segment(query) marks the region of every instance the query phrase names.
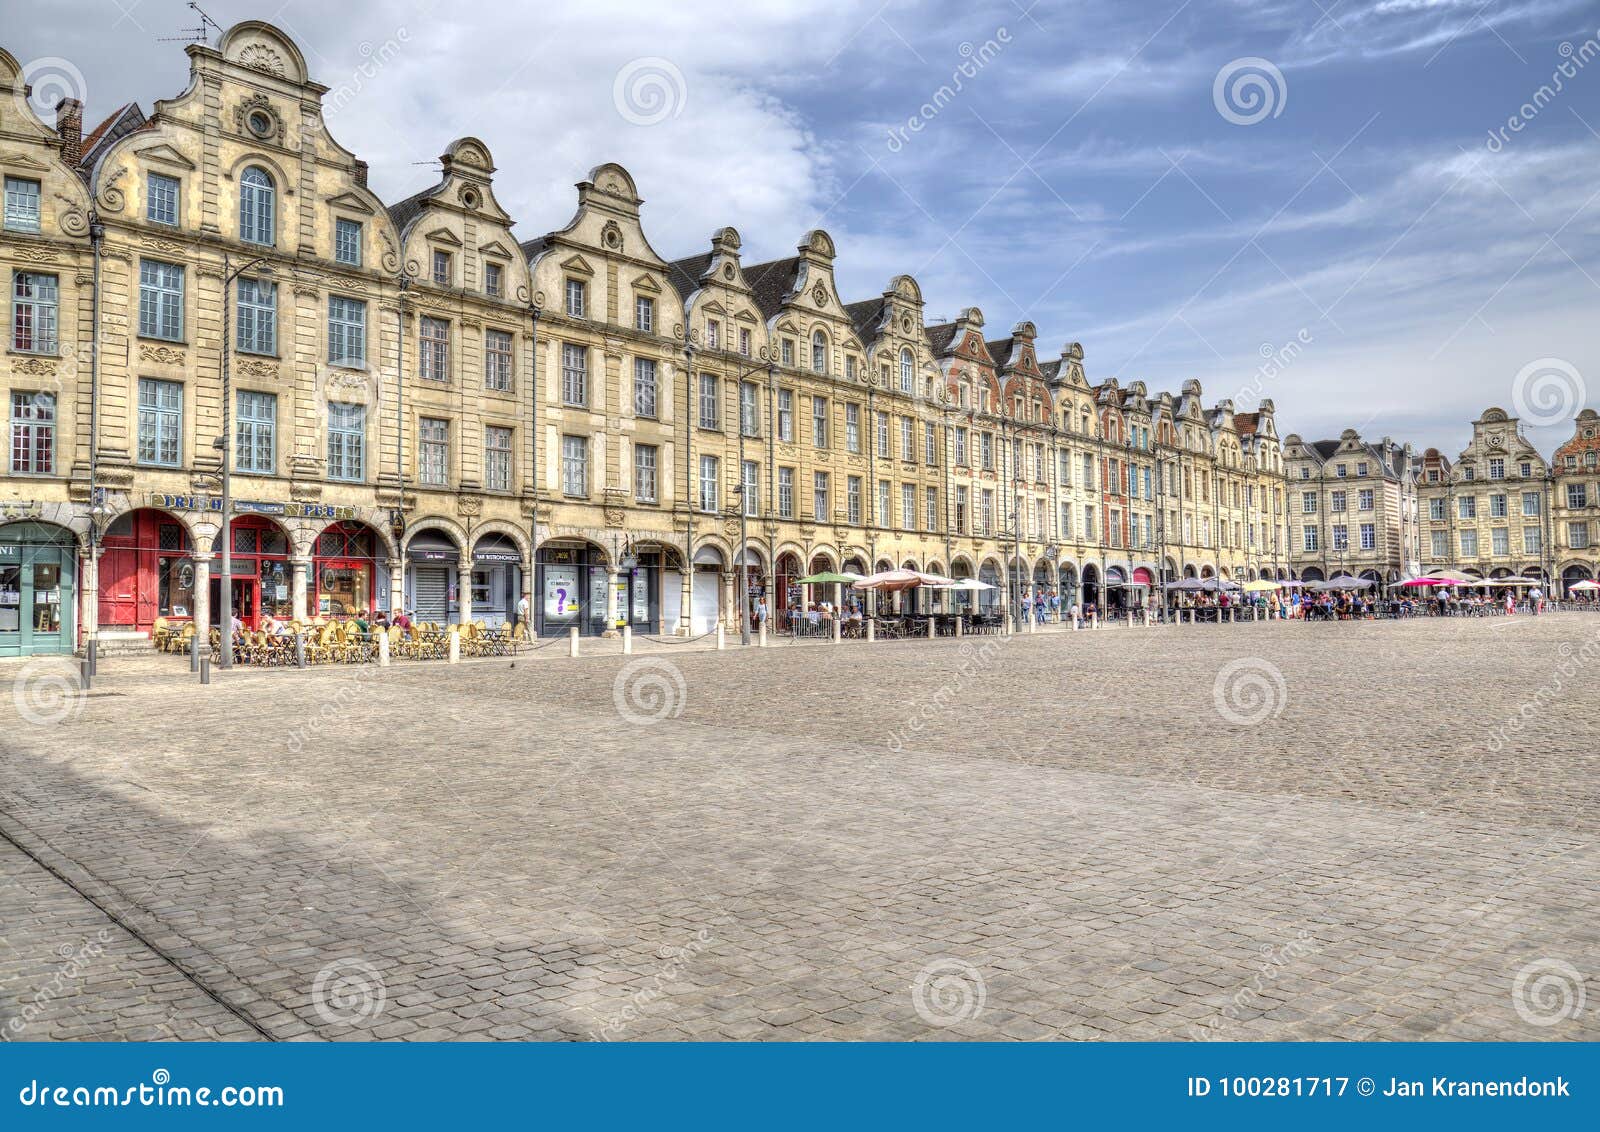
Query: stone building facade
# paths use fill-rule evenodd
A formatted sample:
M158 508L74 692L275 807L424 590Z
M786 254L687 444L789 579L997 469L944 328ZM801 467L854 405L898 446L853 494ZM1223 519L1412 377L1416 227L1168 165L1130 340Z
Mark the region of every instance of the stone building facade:
M21 66L0 50L0 170L7 180L0 258L8 289L8 347L0 359L12 440L0 485L0 654L73 650L93 632L146 632L159 619L213 623L224 592L243 618L333 616L404 606L430 621L510 620L526 598L537 631L696 633L738 624L762 601L776 622L805 603L846 596L798 584L808 573L909 567L988 581L994 590L940 601L1000 608L1046 593L1115 610L1182 576L1243 580L1355 572L1395 581L1418 564L1415 470L1407 450L1388 442L1280 440L1270 400L1247 413L1206 401L1198 381L1173 392L1090 375L1078 341L1052 350L1028 320L997 337L976 308L930 325L916 279L898 275L876 296L850 302L835 285L836 245L825 231L804 233L791 257L746 265L738 231L721 227L700 253L668 259L648 239L640 190L625 168L602 163L576 186L576 210L565 226L521 243L496 195L491 147L471 136L447 144L434 186L392 205L368 189L365 164L328 131L324 98L298 47L277 27L250 20L187 50L191 74L181 93L150 108L124 105L86 135L80 105L64 100L48 123L30 107ZM1594 572L1593 551L1574 534L1596 502L1592 412L1558 464L1561 560ZM1352 523L1338 540L1333 493L1343 492ZM232 455L225 509L222 453ZM1315 524L1299 509L1315 490Z
M1564 590L1578 582L1600 579L1600 413L1586 407L1576 417L1573 436L1556 450L1552 460L1553 484L1551 499L1552 523L1552 555L1556 579Z

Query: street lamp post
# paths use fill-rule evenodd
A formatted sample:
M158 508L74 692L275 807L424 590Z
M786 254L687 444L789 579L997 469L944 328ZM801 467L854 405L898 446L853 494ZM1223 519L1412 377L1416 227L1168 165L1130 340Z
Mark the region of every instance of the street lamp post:
M232 460L230 360L232 351L231 330L232 290L235 280L243 273L267 262L264 257L255 257L236 269L232 269L229 253L223 253L222 349L220 370L222 389L222 434L212 445L221 452L222 550L220 596L222 606L219 617L221 646L218 662L221 669L232 667L233 638L232 627L233 616L231 558L231 464ZM268 264L259 274L270 275L272 270Z
M751 645L751 633L749 624L748 543L748 523L749 505L745 472L745 440L749 430L745 417L745 408L742 390L745 377L764 370L768 374L769 385L776 381L776 366L769 358L764 364L751 367L738 374L735 381L739 410L739 468L736 492L739 502L740 538L738 560L741 646Z

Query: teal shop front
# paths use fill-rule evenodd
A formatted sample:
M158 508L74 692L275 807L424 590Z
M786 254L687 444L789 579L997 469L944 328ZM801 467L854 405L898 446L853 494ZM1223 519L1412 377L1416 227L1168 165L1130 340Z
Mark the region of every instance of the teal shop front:
M75 650L76 612L76 540L69 530L40 523L24 522L0 526L0 657L71 653Z

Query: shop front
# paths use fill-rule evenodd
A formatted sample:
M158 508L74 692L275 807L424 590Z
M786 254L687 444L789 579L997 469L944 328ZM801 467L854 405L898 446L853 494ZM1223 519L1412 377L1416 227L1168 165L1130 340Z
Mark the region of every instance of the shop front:
M241 515L232 520L231 584L233 612L247 628L258 628L268 616L292 621L296 616L293 604L292 569L289 559L289 542L286 532L273 521L258 515ZM220 534L214 542L213 576L210 582L210 610L213 623L221 623Z
M312 565L316 616L333 618L348 618L383 607L380 590L387 592L387 586L379 584L386 574L387 557L382 552L382 545L374 530L361 522L348 520L334 523L318 534Z
M23 656L73 653L75 647L76 542L71 531L45 523L21 522L0 526L0 656Z
M586 544L557 543L541 546L537 554L536 569L535 628L538 636L564 636L575 626L583 636L602 635L607 629L607 603L609 572L602 552ZM626 575L619 575L619 585L625 584Z
M459 549L449 535L435 528L427 528L414 533L406 548L408 563L407 580L408 596L405 605L417 621L444 624L456 621L459 612L458 583Z
M471 585L471 612L473 621L481 621L491 627L498 627L512 622L521 592L521 553L515 542L506 534L490 533L480 537L474 545Z
M184 525L165 511L145 507L117 517L102 536L103 549L98 572L98 625L105 630L150 630L157 617L181 620L192 618L194 605L194 570L191 544Z

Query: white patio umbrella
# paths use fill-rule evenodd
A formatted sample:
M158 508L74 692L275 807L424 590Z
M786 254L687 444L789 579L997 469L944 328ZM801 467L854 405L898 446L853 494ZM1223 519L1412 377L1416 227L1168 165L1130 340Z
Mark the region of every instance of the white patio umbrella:
M953 579L947 577L904 568L898 568L869 575L852 583L852 588L858 590L875 590L892 592L924 586L941 586L953 583Z
M977 592L993 590L997 587L988 583L972 578L951 581L946 584L931 585L929 588L948 591L967 592Z

